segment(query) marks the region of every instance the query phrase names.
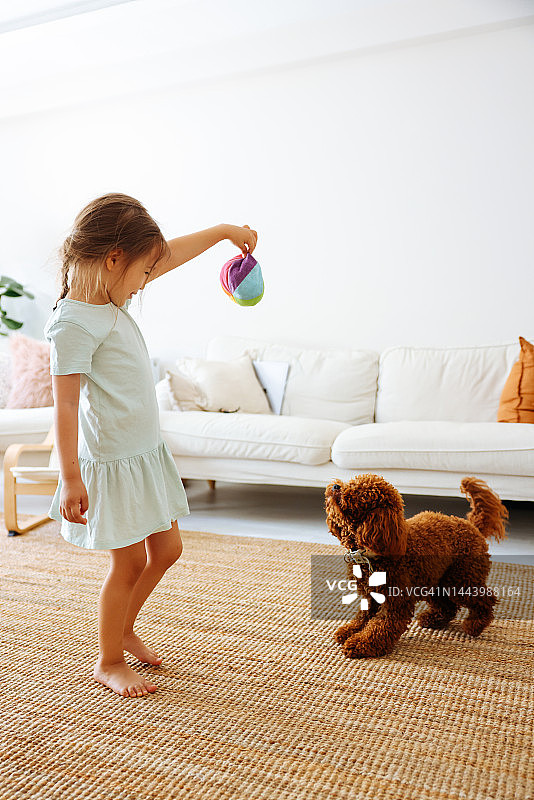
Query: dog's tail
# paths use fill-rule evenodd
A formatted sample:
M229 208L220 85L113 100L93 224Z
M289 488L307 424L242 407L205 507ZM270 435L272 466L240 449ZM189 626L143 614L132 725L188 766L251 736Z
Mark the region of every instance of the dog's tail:
M483 480L472 477L464 477L461 482L461 490L469 499L471 510L467 515L467 519L478 528L485 538L493 537L498 541L503 540L506 536L505 524L508 519L508 511L501 501L499 497Z

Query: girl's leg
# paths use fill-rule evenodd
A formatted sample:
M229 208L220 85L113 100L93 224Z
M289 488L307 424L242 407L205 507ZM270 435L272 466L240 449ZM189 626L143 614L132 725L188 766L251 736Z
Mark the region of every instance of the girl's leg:
M176 562L182 551L182 543L176 519L169 530L155 533L150 535L145 539L147 560L146 565L139 577L131 593L124 623L123 642L123 648L137 657L141 661L157 665L163 660L152 650L146 646L133 630L135 620L143 604L170 566Z
M123 696L141 696L157 689L154 684L140 676L125 663L123 649L123 633L125 617L131 593L146 564L146 554L144 541L122 548L110 550L111 561L110 568L100 592L98 612L99 620L99 657L95 665L93 678Z

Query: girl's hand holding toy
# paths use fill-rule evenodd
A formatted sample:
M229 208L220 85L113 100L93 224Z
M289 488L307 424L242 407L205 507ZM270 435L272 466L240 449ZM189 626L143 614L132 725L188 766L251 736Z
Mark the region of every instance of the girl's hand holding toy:
M227 237L242 250L243 255L235 256L224 264L220 274L221 285L225 293L241 306L251 306L257 304L262 298L264 291L264 284L260 265L251 254L257 243L257 233L246 225L241 228L237 226L228 226L229 232ZM248 251L245 249L248 244Z
M242 251L244 256L253 251L257 243L257 232L250 229L250 226L246 225L241 227L232 225L226 225L227 233L226 237Z

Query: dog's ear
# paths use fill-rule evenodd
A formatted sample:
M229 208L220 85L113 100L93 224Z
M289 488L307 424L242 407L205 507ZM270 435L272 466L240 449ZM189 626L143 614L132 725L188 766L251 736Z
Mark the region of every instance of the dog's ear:
M407 528L403 514L390 508L379 508L370 512L362 522L360 530L360 538L363 545L372 551L382 555L396 557L405 555L407 544Z

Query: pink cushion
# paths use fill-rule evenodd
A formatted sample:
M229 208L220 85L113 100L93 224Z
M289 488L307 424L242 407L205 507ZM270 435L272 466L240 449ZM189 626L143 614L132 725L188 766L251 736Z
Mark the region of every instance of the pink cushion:
M48 342L36 340L19 333L10 335L9 340L11 355L11 388L5 408L22 408L45 407L53 405L52 383L50 372L50 347Z

